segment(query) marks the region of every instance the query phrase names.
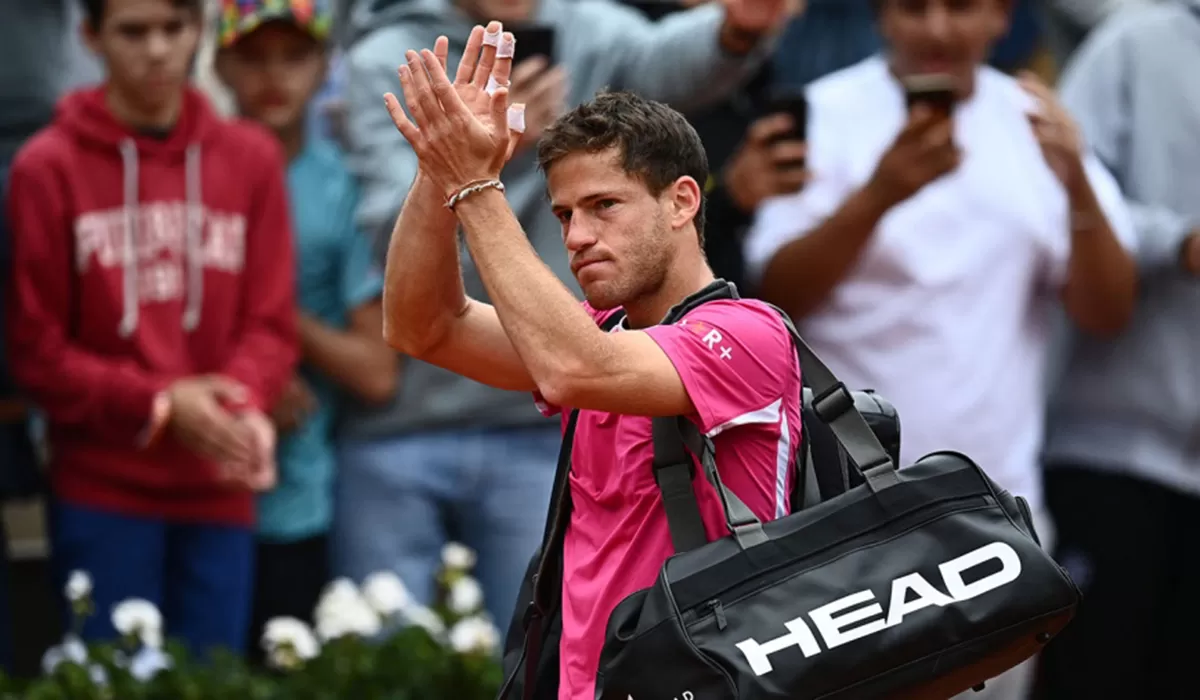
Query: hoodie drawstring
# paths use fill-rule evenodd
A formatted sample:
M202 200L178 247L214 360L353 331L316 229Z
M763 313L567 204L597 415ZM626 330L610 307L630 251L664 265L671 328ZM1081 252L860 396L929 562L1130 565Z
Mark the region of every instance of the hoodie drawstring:
M118 332L121 338L129 338L137 326L140 300L138 263L135 237L137 230L138 208L138 156L136 144L133 139L124 139L120 145L124 175L124 204L123 209L125 229L123 240L123 310Z
M187 298L183 321L183 330L191 332L198 326L202 306L203 284L203 262L202 239L203 212L202 207L200 144L193 144L188 147L186 154L187 240L186 238L188 278Z
M136 241L139 216L139 167L136 142L130 138L121 141L120 148L124 173L124 197L123 210L125 230L123 241L123 309L118 331L120 338L129 338L137 328L140 302L139 258ZM192 332L198 325L202 306L203 274L202 227L203 223L200 146L193 143L186 151L186 223L187 299L182 324L185 331Z

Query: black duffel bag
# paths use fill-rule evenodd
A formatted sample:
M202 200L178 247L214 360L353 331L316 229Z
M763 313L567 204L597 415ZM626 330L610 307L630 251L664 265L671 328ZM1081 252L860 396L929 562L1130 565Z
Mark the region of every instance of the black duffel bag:
M695 499L663 496L677 553L665 563L655 585L625 598L610 616L597 682L597 698L794 699L947 698L976 686L1036 654L1074 615L1080 596L1076 585L1039 545L1027 503L1001 489L967 456L950 452L932 453L900 472L858 412L847 390L791 328L807 382L814 390L813 411L828 425L864 478L861 486L765 525L720 481L712 443L684 419L655 419L656 472L691 469L691 458L677 445L686 444L720 494L731 536L706 544Z

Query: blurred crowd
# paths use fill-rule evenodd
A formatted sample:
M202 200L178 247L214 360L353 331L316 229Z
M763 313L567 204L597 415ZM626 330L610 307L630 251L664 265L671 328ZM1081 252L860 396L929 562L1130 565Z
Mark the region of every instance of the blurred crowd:
M1189 697L1200 615L1200 558L1186 554L1200 538L1200 284L1200 0L798 0L776 31L748 37L727 24L720 0L6 0L0 3L0 228L5 322L0 340L0 487L8 500L44 495L55 586L76 569L91 573L98 607L136 596L159 603L170 633L197 651L218 646L255 656L262 621L282 614L306 619L329 580L393 570L427 603L445 543L459 540L474 549L490 615L503 625L511 618L525 564L540 543L560 440L560 423L542 418L529 395L497 390L397 354L383 342L383 263L391 231L418 163L383 107L406 53L447 35L454 58L475 24L497 18L519 38L510 94L526 106L526 131L503 175L510 204L544 262L578 295L532 146L557 115L604 89L635 91L686 113L709 149L705 246L714 272L791 313L806 339L849 386L876 389L900 410L905 464L939 448L963 451L1031 504L1041 537L1086 594L1078 619L1033 663L988 692L993 698ZM465 251L461 267L469 296L488 296ZM912 77L950 77L950 100ZM82 630L91 639L115 634L102 614ZM0 584L0 633L10 606Z

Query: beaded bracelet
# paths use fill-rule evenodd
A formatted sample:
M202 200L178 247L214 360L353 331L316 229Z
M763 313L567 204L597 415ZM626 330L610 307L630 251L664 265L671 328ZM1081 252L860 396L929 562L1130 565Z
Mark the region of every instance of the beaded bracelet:
M448 209L453 210L455 206L468 196L478 193L490 188L496 189L502 193L505 192L505 186L500 180L482 180L469 183L448 198L445 205Z

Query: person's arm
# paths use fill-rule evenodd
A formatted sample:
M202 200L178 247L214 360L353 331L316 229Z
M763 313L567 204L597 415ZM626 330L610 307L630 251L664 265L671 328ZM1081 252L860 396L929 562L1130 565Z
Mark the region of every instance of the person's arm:
M340 280L340 293L345 308L349 309L347 327L336 328L302 312L299 317L299 330L302 354L305 361L361 400L374 404L386 403L394 397L397 386L397 356L383 339L383 315L380 297L382 290L382 276L372 259L369 243L352 224L355 197L349 197L342 219L346 224L342 237Z
M761 297L778 305L795 318L802 318L824 302L830 293L852 270L883 217L893 205L868 184L853 192L833 214L806 232L800 216L791 226L796 237L775 250L764 267L758 290ZM805 203L790 207L788 201L781 200L776 211L765 209L760 216L764 221L772 216L790 217L804 211Z
M1179 214L1164 207L1148 205L1136 201L1137 194L1129 191L1127 153L1131 135L1133 87L1129 78L1130 61L1137 55L1126 41L1126 30L1119 24L1111 24L1091 35L1078 50L1062 75L1059 86L1060 99L1075 118L1093 153L1115 179L1127 197L1126 204L1130 212L1137 235L1136 259L1143 278L1176 267L1181 263L1181 250L1186 240L1200 230L1200 221Z
M132 359L96 354L75 344L70 337L75 267L71 247L72 223L57 169L67 165L54 162L59 155L44 147L19 154L10 172L7 206L8 222L11 228L11 273L6 281L6 350L9 370L18 388L44 411L50 421L112 444L137 444L151 422L153 398L170 384L171 378L148 371Z
M250 403L261 412L268 411L281 394L297 363L299 352L296 324L293 237L284 176L284 159L282 149L278 143L264 134L261 151L255 160L259 163L247 219L240 332L234 350L222 369L223 374L238 381L250 390Z
M497 388L532 392L536 387L492 306L467 297L463 288L454 216L444 205L441 189L422 174L418 175L393 230L388 251L383 295L384 335L391 346L407 355Z
M1031 117L1034 131L1051 168L1066 189L1070 248L1062 290L1062 301L1069 316L1081 329L1100 336L1119 333L1131 319L1136 303L1137 269L1130 251L1137 248L1132 223L1118 184L1103 163L1113 163L1112 169L1119 172L1128 130L1129 95L1120 58L1105 61L1099 51L1081 58L1100 74L1089 89L1077 83L1073 90L1074 110L1065 99L1031 77L1022 78L1023 87L1038 103ZM1114 116L1096 117L1094 104L1088 102L1101 95L1114 101L1106 109L1118 113ZM1098 37L1092 48L1105 44L1118 48L1111 36ZM1093 124L1086 129L1079 120L1085 113Z
M565 286L538 257L502 193L488 189L460 201L455 210L463 226L471 253L509 339L534 382L534 388L552 405L638 415L689 415L696 410L669 358L648 334L637 330L611 334L602 331Z
M1070 317L1080 328L1096 335L1113 335L1122 331L1132 317L1136 302L1137 270L1130 251L1134 246L1132 224L1119 190L1109 174L1095 160L1089 159L1083 164L1085 176L1077 180L1078 184L1068 190L1068 205L1070 209L1070 254L1062 296L1064 307Z
M671 105L678 110L686 112L719 103L747 81L767 58L774 47L777 31L743 31L727 19L729 15L719 2L710 2L697 7L669 15L654 23L635 9L606 3L580 7L581 12L595 12L598 18L589 25L604 28L603 37L597 36L595 40L611 63L613 74L610 84Z

